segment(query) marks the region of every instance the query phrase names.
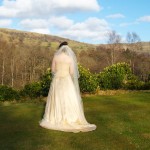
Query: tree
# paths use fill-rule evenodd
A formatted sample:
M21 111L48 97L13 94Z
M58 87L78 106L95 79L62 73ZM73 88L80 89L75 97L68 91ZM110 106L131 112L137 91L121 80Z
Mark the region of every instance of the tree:
M127 45L128 49L132 51L131 55L130 56L130 63L132 67L133 73L135 72L135 63L134 63L136 55L135 56L136 52L140 51L139 52L142 50L142 45L141 40L137 33L133 32L128 32L126 37Z
M5 63L6 65L7 51L7 45L6 41L2 40L0 40L0 48L1 62L0 61L1 65L1 84L4 85L5 69L5 65L6 67Z
M117 31L109 31L107 35L108 39L107 44L108 42L109 55L111 63L112 66L115 62L116 64L117 54L117 50L118 52L121 48L121 43L120 45L121 41L121 36L120 35L115 32Z

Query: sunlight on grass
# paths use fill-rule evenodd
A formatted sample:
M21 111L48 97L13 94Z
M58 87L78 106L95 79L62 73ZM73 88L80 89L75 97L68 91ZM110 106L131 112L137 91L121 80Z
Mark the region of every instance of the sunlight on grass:
M14 150L47 150L51 149L58 150L148 150L150 146L150 100L149 102L150 93L146 92L140 92L136 93L132 93L109 96L92 96L83 98L85 115L88 121L97 125L97 129L95 131L84 133L69 133L60 131L48 130L40 127L38 123L42 117L45 105L44 102L38 103L30 103L26 102L13 104L7 102L0 105L0 150L7 150L9 149Z

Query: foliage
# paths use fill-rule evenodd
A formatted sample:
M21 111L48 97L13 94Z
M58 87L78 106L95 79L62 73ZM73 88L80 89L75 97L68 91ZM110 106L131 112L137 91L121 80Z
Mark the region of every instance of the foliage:
M148 76L148 81L150 81L150 73Z
M92 74L89 70L89 69L84 68L83 66L79 65L79 71L80 75L79 82L81 92L84 93L86 92L93 93L97 90L98 86L98 82L97 79L96 74ZM42 89L41 94L42 96L46 96L48 95L49 87L50 89L50 84L52 80L52 75L51 70L49 67L46 72L41 78L41 85Z
M49 92L50 85L52 78L51 70L49 67L46 72L43 76L40 77L40 81L39 82L35 82L28 84L26 84L23 90L20 91L21 95L25 97L26 96L30 96L28 97L34 98L42 96L47 96L48 94L48 90Z
M150 81L146 82L145 83L142 87L142 90L150 90Z
M144 82L140 81L138 77L134 75L130 76L130 78L126 81L128 82L125 82L123 86L125 88L123 89L136 90L140 90L141 88L144 84Z
M90 47L96 47L89 44L69 40L60 37L42 34L26 32L8 29L0 29L0 33L1 37L0 42L0 56L1 54L0 64L11 64L9 65L4 65L4 66L0 68L1 76L1 83L7 85L13 85L15 88L20 89L22 88L22 83L25 84L31 83L31 82L39 80L41 75L50 65L53 56L58 47L58 46L62 41L67 40L69 43L70 47L72 47L74 51L78 53L82 50L87 50L89 46ZM18 70L20 71L15 71L15 67L20 69ZM13 77L11 76L14 75Z
M118 63L111 66L107 67L101 72L97 75L99 83L100 88L103 89L118 89L123 87L123 83L127 80L130 75L131 77L131 69L129 65L130 64L128 64L124 62L122 63Z
M96 92L96 91L98 88L98 82L96 74L92 74L89 70L90 69L87 69L80 65L78 65L79 69L80 78L79 79L79 84L81 92L84 93L89 92L87 93L92 93Z
M149 81L145 82L141 81L140 80L137 76L134 75L130 76L130 78L126 81L128 82L124 83L123 87L124 85L124 89L135 90L149 90L150 88L150 82Z
M13 89L12 88L5 85L0 85L0 101L11 100L19 100L20 99L19 92L17 90Z
M26 96L31 98L35 98L40 96L41 94L42 86L41 88L41 83L39 82L34 82L32 83L26 84L23 89L23 90L20 91L20 95L24 97L26 97Z
M50 84L52 80L52 75L51 70L49 67L46 72L41 78L41 89L42 87L41 91L41 95L43 96L47 96L48 95L49 87L50 89Z
M126 63L118 63L111 66L107 67L101 72L97 74L92 73L87 69L80 65L78 65L80 76L79 81L80 91L83 93L95 93L99 88L102 89L119 89L124 88L122 89L137 90L149 90L150 88L150 81L145 82L141 81L138 77L133 74L132 74L130 66ZM24 97L36 98L42 96L47 97L50 86L53 77L52 76L51 70L49 67L43 76L42 75L39 82L35 82L26 84L22 90L18 91L10 87L2 85L0 85L0 101L11 100L15 100L13 99L19 100L21 96Z

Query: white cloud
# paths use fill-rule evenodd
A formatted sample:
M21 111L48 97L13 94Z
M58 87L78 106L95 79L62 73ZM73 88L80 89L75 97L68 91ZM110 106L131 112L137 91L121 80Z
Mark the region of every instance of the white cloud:
M17 17L22 15L23 12L25 14L23 15L28 15L28 13L30 10L32 6L31 5L30 0L25 0L27 1L21 0L3 0L3 2L1 6L0 7L0 16L3 17Z
M70 19L66 18L68 17L63 16L59 17L54 17L54 16L50 18L49 21L49 25L59 29L66 29L73 25L74 21Z
M23 20L19 23L20 27L24 29L29 31L34 32L45 34L50 34L49 24L48 20L44 19L25 19Z
M45 34L50 34L50 30L47 28L38 28L30 30L32 32L40 33Z
M126 17L122 14L118 13L116 14L112 14L105 17L109 18L124 18Z
M3 17L8 18L15 17L17 13L17 10L16 10L12 8L10 9L6 7L1 6L0 9L0 16Z
M20 23L20 24L23 28L30 29L34 29L37 28L35 29L39 28L37 29L42 28L47 28L48 26L48 22L46 20L42 19L24 19L26 20L22 20Z
M3 0L0 7L0 17L3 18L13 18L21 20L18 24L17 26L21 29L28 31L36 32L40 33L49 34L53 34L64 37L70 38L76 40L93 39L103 39L104 37L105 31L107 31L109 27L106 21L102 19L94 18L90 18L84 21L78 22L76 22L72 19L67 18L66 15L68 13L77 13L78 16L80 12L99 11L102 9L102 8L98 2L98 0L75 0L77 1L71 0Z
M29 31L47 34L49 34L52 26L53 29L55 29L51 31L51 34L68 38L75 40L81 41L85 41L84 42L89 40L92 44L92 42L97 43L101 41L101 40L105 40L107 32L111 30L110 29L109 25L104 19L100 19L95 17L91 18L88 18L87 20L80 22L74 22L74 21L63 16L61 17L54 17L54 16L49 19L46 20L42 19L30 19L22 20L20 24L23 27L28 29ZM55 30L55 34L54 32Z
M12 20L8 19L0 19L0 27L7 27L11 25L12 24Z
M48 18L50 19L25 19L21 21L20 20L19 26L20 24L21 28L28 29L32 29L47 28L52 27L57 29L62 30L66 29L73 25L73 23L74 21L64 16L59 17L55 16L52 17Z
M142 16L144 17L140 17L138 20L138 21L145 22L150 22L150 16Z
M62 37L70 38L76 40L83 41L90 40L94 42L100 41L101 40L105 40L106 36L106 34L110 29L108 24L104 19L92 18L88 18L88 19L82 22L80 22L76 23L66 30L64 30L60 32L59 31L59 35L64 36Z
M98 3L97 0L75 0L77 1L71 0L14 0L4 0L2 4L2 6L0 6L0 16L3 17L43 17L48 17L53 14L61 14L73 12L86 11L98 11L102 8L101 7Z

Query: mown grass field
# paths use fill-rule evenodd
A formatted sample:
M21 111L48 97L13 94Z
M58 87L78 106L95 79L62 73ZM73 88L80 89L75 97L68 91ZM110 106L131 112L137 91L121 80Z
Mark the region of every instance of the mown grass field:
M45 129L40 127L38 123L41 119L43 114L44 108L44 102L40 102L36 103L32 102L13 103L0 103L0 150L150 150L150 92L137 92L135 93L129 93L110 96L92 96L83 98L85 115L88 121L97 125L97 129L95 131L83 133L72 133Z

